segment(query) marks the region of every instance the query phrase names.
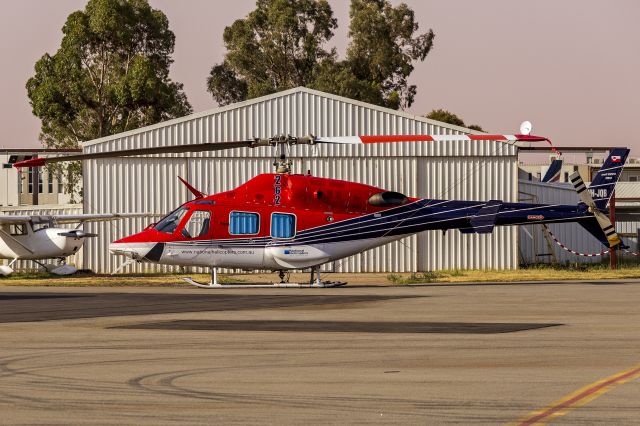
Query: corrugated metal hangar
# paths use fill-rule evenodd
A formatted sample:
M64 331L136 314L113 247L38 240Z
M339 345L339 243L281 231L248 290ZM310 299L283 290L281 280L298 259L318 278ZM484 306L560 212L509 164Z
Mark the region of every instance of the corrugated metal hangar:
M290 90L211 110L128 132L83 143L84 153L104 152L138 148L272 137L278 134L334 136L381 134L448 134L475 133L467 129L305 88L296 88ZM316 176L356 181L419 197L477 200L499 199L510 202L518 200L518 177L517 148L504 142L450 142L436 143L409 143L362 146L294 146L289 153L295 174L309 171ZM208 153L192 153L113 159L86 160L84 170L84 213L115 212L145 212L166 213L188 200L190 195L176 177L181 176L205 193L211 194L231 189L260 173L273 171L272 163L277 154L274 148L260 147ZM326 266L328 270L339 272L379 272L482 268L510 269L518 266L517 228L513 227L496 228L492 235L462 234L458 231L422 233ZM144 228L150 221L133 219L109 223L87 224L87 229L100 235L85 244L84 267L100 273L112 272L122 260L108 253L109 242ZM165 269L145 264L130 266L125 272Z

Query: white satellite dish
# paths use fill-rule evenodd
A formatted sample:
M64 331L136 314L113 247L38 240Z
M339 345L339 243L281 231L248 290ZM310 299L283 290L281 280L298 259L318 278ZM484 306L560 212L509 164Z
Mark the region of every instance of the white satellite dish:
M520 126L520 134L524 135L528 135L531 133L532 129L532 123L529 121L524 121Z

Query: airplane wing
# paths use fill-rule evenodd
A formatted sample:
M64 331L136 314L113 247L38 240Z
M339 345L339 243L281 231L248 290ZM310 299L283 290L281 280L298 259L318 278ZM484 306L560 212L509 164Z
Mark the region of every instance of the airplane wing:
M32 221L40 223L47 222L53 220L59 224L80 223L85 222L106 221L124 218L149 217L153 217L162 216L159 214L137 213L116 213L110 214L81 214L59 215L35 215L31 216L23 215L0 215L0 225L22 224Z
M16 215L0 215L0 225L4 225L21 224L29 222L32 218L32 216Z
M156 214L140 213L107 213L103 214L89 214L53 215L49 216L59 224L63 224L85 222L94 222L107 221L125 218L152 217L161 215Z

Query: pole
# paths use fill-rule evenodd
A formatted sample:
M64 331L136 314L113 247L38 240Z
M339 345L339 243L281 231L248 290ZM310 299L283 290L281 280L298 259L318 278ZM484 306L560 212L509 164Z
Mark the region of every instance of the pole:
M30 169L30 173L32 173L32 204L34 205L38 205L39 203L39 187L40 171L38 167L33 167Z
M615 189L611 197L609 206L610 210L609 215L610 220L615 230ZM610 248L610 268L613 270L617 269L617 253L615 248Z

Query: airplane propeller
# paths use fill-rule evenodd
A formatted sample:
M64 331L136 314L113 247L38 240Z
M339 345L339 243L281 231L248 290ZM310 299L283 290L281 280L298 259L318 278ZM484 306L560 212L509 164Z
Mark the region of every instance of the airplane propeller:
M57 235L78 239L83 238L97 237L99 235L94 233L89 233L79 229L77 230L73 230L65 232L61 232Z

